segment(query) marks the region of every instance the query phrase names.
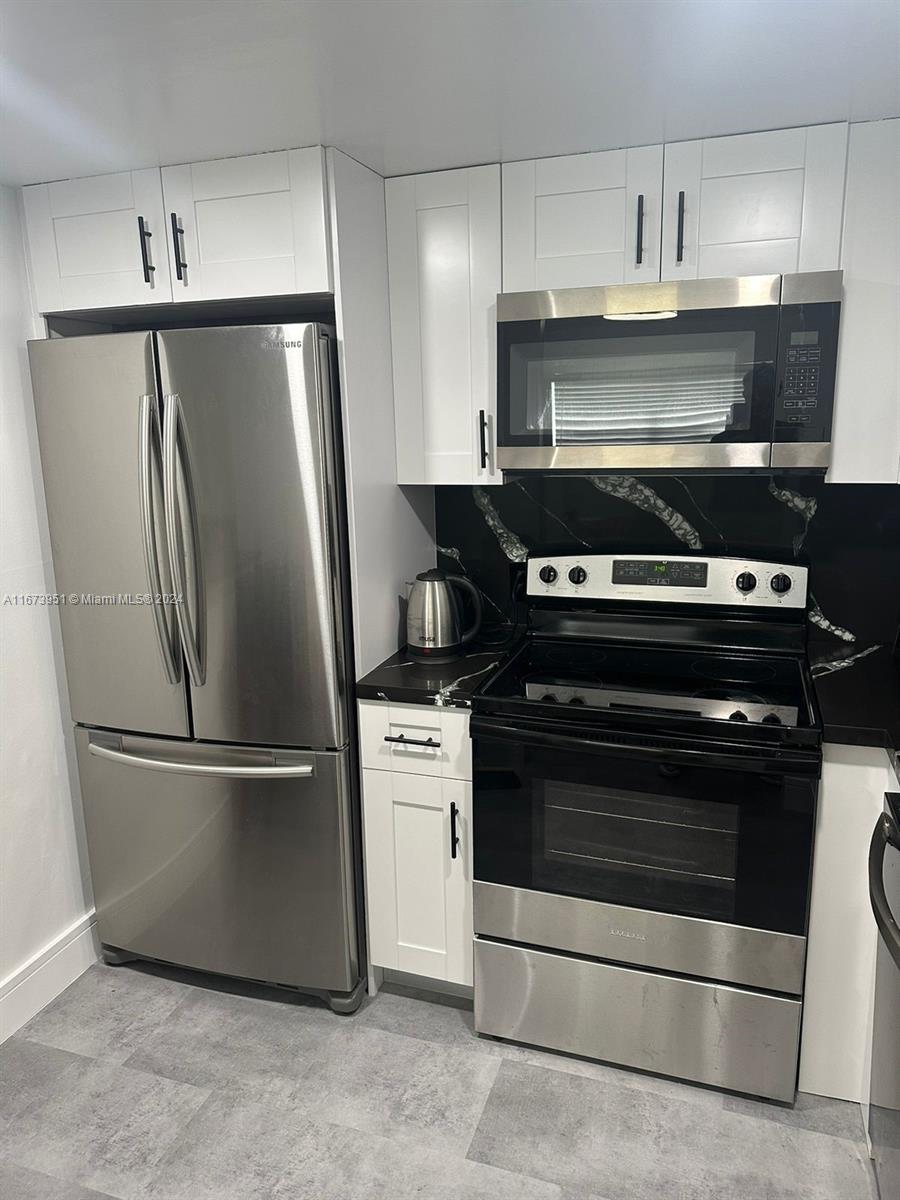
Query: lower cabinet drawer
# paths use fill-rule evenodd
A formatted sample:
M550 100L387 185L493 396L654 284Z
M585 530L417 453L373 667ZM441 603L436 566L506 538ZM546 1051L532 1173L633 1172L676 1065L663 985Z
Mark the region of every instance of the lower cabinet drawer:
M782 1101L791 1101L795 1094L801 1011L801 1001L713 984L478 939L475 943L475 1025L477 1032Z
M460 779L472 779L471 746L468 732L469 710L436 706L361 700L358 704L360 749L363 767L414 774Z

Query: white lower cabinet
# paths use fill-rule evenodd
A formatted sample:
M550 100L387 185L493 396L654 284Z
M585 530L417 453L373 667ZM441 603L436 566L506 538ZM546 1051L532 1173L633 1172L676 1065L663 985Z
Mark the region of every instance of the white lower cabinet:
M468 746L468 711L364 701L360 705L363 768L362 775L366 902L370 961L375 966L468 986L472 984L472 910L471 757ZM455 749L441 761L438 750L424 752L431 755L425 767L415 760L384 759L384 767L368 767L377 738L400 736L397 730L441 740ZM399 743L381 743L392 748Z

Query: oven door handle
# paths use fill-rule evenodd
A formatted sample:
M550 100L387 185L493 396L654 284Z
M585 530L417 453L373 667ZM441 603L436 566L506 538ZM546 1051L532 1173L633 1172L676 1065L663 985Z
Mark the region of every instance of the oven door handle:
M774 753L753 753L743 749L705 745L678 747L671 744L660 746L628 743L623 734L623 742L592 739L588 730L560 733L525 725L510 725L473 714L470 720L470 733L473 739L481 736L517 742L522 745L572 751L590 754L635 757L662 762L680 762L685 764L747 770L773 777L801 774L817 774L818 767L814 756L786 758L784 750Z

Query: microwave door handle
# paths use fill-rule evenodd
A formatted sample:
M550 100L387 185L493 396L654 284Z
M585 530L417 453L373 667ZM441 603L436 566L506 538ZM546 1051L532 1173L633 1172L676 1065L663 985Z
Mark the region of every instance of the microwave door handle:
M180 664L177 658L177 639L175 629L170 630L162 597L163 592L156 544L152 494L154 454L159 462L160 453L157 405L155 395L143 394L139 402L139 487L141 530L147 583L151 596L151 608L167 681L176 686L181 680Z
M179 630L192 684L198 687L205 684L205 667L203 662L200 624L203 595L197 533L197 519L188 454L179 436L180 416L180 399L176 393L165 396L163 447L163 468L166 526L173 588L180 600L175 606ZM177 489L179 463L182 467L190 511L188 515L193 555L195 592L198 626L195 630L186 600L187 585L181 553L182 537Z
M877 821L871 838L868 861L870 901L880 934L896 965L900 969L900 925L892 912L885 892L883 875L885 854L888 844L900 851L900 831L888 813L882 813Z

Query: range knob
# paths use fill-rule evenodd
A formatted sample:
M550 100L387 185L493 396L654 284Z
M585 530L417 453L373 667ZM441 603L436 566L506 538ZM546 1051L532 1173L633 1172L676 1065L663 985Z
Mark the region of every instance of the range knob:
M544 584L553 584L558 578L558 571L552 565L548 564L542 567L539 572L539 578Z
M762 719L760 723L770 725L781 725L782 721L776 712L768 712Z
M748 719L747 715L741 710L736 710L730 714L728 719L731 721L747 721Z
M757 587L757 579L755 575L748 570L739 574L736 580L736 585L739 591L746 594L751 592Z
M577 695L572 697L568 701L569 705L580 706L585 706L585 701L583 697Z
M576 585L580 585L584 583L587 577L586 570L580 566L573 566L568 573L568 578L571 583Z
M792 588L792 581L789 575L785 573L778 573L772 577L770 584L771 590L779 595L787 593Z
M547 693L541 697L541 702L546 703L557 703L557 696L552 693Z

